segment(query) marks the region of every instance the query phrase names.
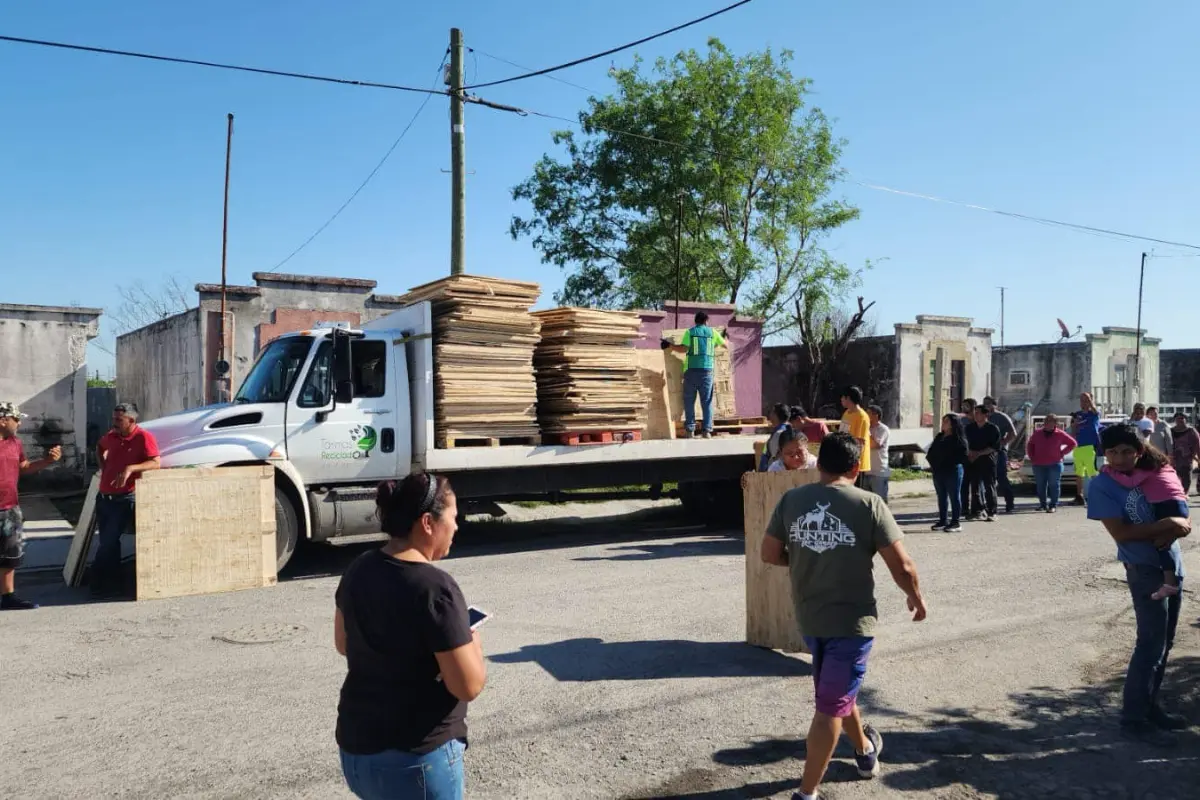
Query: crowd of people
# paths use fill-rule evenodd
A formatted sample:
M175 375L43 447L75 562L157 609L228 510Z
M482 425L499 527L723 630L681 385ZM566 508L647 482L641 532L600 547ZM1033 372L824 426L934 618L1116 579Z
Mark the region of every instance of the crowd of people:
M890 476L889 455L890 428L882 421L884 409L874 404L863 406L863 393L858 386L847 386L840 399L844 411L838 427L840 432L847 433L860 444L860 463L856 479L856 485L881 497L887 502ZM824 421L810 417L802 406L776 403L768 415L773 431L763 447L758 467L759 471L778 471L817 468L816 451L829 431Z

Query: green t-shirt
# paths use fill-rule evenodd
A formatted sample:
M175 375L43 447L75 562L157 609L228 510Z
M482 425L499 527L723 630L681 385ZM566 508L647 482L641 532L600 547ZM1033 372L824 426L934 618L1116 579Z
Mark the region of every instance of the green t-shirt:
M712 370L714 366L714 353L717 346L724 345L725 341L720 332L706 325L698 325L685 331L681 338L681 345L688 348L686 368Z
M780 500L767 526L766 534L783 542L788 551L793 600L801 632L806 636L825 637L872 636L878 618L874 592L873 559L877 551L900 540L903 535L885 502L879 496L850 486L809 484L789 490Z

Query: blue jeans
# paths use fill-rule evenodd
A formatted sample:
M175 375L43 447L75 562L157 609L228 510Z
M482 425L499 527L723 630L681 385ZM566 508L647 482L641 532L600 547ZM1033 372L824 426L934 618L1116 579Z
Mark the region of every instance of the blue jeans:
M1061 488L1061 479L1063 471L1063 462L1050 465L1033 465L1033 473L1035 478L1037 495L1041 506L1051 508L1055 507L1059 504Z
M1014 506L1014 495L1008 473L1009 453L1008 449L1000 449L996 454L996 491L998 495L1004 498L1007 510Z
M953 470L938 471L933 473L933 480L937 498L939 515L938 520L939 524L958 524L962 513L961 494L963 484L964 468L962 464L954 466ZM952 516L947 520L948 506Z
M121 538L124 533L134 533L135 507L134 494L120 495L101 496L97 498L96 513L99 542L97 553L93 565L93 571L98 575L109 578L119 571L121 556Z
M879 496L887 503L890 477L867 473L863 473L863 489Z
M1150 597L1163 583L1163 569L1154 566L1125 564L1126 576L1133 602L1137 633L1136 644L1128 667L1124 686L1121 719L1123 723L1147 722L1153 710L1158 707L1158 696L1170 651L1172 647L1181 607L1181 593L1156 601Z
M357 755L341 750L342 771L348 787L353 794L362 800L460 800L464 797L463 756L466 745L460 740L452 740L425 755L396 750L389 750L369 755Z
M705 369L689 369L684 372L684 391L683 398L685 417L685 430L692 433L695 429L695 403L698 394L701 402L703 431L711 432L713 427L713 421L712 417L714 388L713 371Z

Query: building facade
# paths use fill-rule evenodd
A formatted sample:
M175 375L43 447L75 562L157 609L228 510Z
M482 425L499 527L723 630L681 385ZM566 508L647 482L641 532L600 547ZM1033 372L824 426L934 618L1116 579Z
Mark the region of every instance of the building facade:
M1065 414L1077 409L1081 392L1090 392L1101 411L1113 414L1128 413L1134 403L1158 404L1160 397L1160 340L1141 333L1140 354L1138 344L1139 334L1135 328L1104 327L1100 334L1087 334L1083 341L1012 346L995 349L992 358L992 393L1004 409L1014 410L1029 402L1034 416L1049 413Z
M86 467L87 443L87 346L98 334L98 322L103 310L93 308L0 304L0 401L16 402L26 416L18 432L30 458L40 458L47 447L62 446L63 456L60 464L39 474L39 481L69 480L82 477Z
M358 279L296 275L254 272L254 286L226 286L224 294L224 322L222 326L222 291L220 285L197 284L198 306L118 337L116 352L117 393L121 402L135 402L144 418L152 418L229 399L240 385L261 348L280 335L313 327L322 322L344 322L356 327L383 316L401 306L398 296L375 294L376 281ZM218 365L222 360L229 366L224 373Z
M956 409L964 397L980 398L990 390L992 329L974 327L970 318L918 314L915 323L896 323L894 335L865 337L852 341L844 358L829 366L827 386L821 388L811 413L829 418L840 417L839 394L843 386L858 385L869 402L881 405L885 423L898 429L934 426L936 375L939 350L946 368L942 402ZM764 410L777 402L808 402L801 396L808 383L809 364L806 349L797 345L764 348L762 381Z

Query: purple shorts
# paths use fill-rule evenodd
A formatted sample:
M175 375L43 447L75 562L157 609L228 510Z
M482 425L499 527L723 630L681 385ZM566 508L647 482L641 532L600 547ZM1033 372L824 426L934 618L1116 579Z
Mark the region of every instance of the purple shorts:
M812 654L815 689L815 705L817 712L833 717L842 718L848 717L854 709L857 695L865 678L867 661L873 645L873 637L851 637L821 638L804 636L803 640Z

